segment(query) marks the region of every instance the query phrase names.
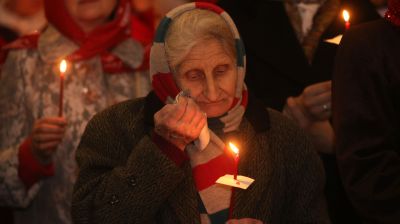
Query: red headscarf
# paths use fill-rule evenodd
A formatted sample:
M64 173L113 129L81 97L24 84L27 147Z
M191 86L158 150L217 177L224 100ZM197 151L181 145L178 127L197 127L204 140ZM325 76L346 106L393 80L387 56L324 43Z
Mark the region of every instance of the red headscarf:
M45 11L48 22L54 26L60 33L75 43L80 47L76 51L66 57L67 60L74 61L84 60L100 54L102 60L103 70L109 73L117 73L134 70L132 68L127 66L115 55L110 53L110 50L119 43L131 37L130 36L130 5L128 0L118 0L118 4L115 10L113 20L97 27L88 33L85 33L75 22L67 10L65 4L65 0L45 0ZM36 48L39 36L39 34L32 34L20 38L16 41L4 47L5 50L11 49L30 48Z
M80 48L67 57L67 60L74 61L82 60L90 58L96 55L101 55L103 67L105 71L113 73L126 71L131 69L124 64L119 58L109 52L110 49L122 41L130 37L130 6L128 0L118 0L118 4L115 10L115 18L112 20L104 24L97 27L89 33L85 33L74 21L67 11L65 4L65 0L45 0L45 11L48 21L60 32L65 36L80 46Z
M385 15L385 18L389 21L396 26L400 27L400 0L389 0L388 3L388 9Z
M153 8L148 10L143 12L138 12L134 9L131 16L131 35L133 39L140 42L144 48L144 59L142 64L138 70L149 69L149 63L150 51L154 36L155 32L155 26L154 28L155 20L155 16Z

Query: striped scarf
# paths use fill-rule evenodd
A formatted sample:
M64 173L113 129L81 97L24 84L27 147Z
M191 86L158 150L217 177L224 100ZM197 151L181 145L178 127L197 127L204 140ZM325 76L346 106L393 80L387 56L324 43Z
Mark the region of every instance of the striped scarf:
M168 63L165 47L165 37L170 24L175 18L183 13L187 13L194 9L200 9L209 10L218 14L224 19L232 32L235 39L237 55L236 61L237 65L238 81L236 85L235 98L230 110L220 117L212 118L208 118L208 124L210 135L210 141L204 150L200 150L193 144L189 144L185 150L189 156L196 185L199 195L199 206L202 223L224 223L228 218L228 213L231 202L232 192L232 188L214 183L221 176L234 173L234 162L232 154L226 150L225 144L223 140L226 133L237 130L244 114L247 103L247 90L244 83L245 69L245 54L244 47L236 27L228 14L216 5L203 2L195 2L182 5L174 9L167 14L159 24L151 51L150 56L150 74L154 91L160 100L165 103L173 103L176 96L181 90L178 87L174 80L173 74Z

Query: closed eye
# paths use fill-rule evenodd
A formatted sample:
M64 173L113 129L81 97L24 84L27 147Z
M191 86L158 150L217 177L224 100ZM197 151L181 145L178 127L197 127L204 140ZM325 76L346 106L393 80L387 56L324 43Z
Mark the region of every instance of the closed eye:
M223 64L225 65L218 65L214 70L214 74L218 76L223 75L229 70L229 65L227 64Z
M190 81L196 81L200 80L204 78L204 75L202 71L198 70L191 70L185 73L185 78Z

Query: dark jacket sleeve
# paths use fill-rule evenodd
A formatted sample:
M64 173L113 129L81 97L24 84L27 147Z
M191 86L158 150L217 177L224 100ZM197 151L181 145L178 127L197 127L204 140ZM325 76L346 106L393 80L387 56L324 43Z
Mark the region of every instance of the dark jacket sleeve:
M159 209L183 178L185 173L172 161L163 154L152 141L150 136L145 131L143 120L143 107L141 102L130 102L117 105L95 116L89 123L84 133L77 151L76 157L80 170L79 176L74 188L72 206L72 215L74 223L153 223Z
M392 55L386 55L384 45L391 46L391 43L384 43L384 37L388 36L387 30L377 29L383 26L384 21L363 27L358 27L347 32L342 41L337 57L336 69L333 80L333 122L337 140L336 147L338 163L345 188L353 204L366 223L400 223L400 167L399 144L399 114L395 109L391 94L393 84L388 63L390 59L398 56L399 51Z

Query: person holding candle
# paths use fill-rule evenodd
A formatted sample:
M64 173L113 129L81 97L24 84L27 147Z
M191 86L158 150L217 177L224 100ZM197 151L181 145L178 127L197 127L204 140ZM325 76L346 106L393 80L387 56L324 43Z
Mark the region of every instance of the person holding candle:
M150 87L148 71L134 71L142 64L143 50L140 44L130 38L130 6L128 0L105 0L87 1L65 0L44 0L45 10L49 25L42 34L30 37L21 42L16 42L10 50L2 71L0 86L0 205L22 207L14 212L15 223L71 223L70 208L73 185L76 179L77 169L75 158L75 150L88 120L96 113L109 106L121 101L146 95ZM67 67L65 72L60 73L59 66L62 59L66 59Z
M367 21L380 18L370 0L287 0L281 1L259 0L250 1L238 0L219 0L218 4L229 12L238 26L239 31L243 34L243 40L246 47L249 61L246 82L253 94L267 106L280 111L293 120L309 135L324 163L326 174L326 193L330 215L333 223L359 223L359 219L346 196L337 170L334 152L334 134L331 124L331 78L333 71L337 45L326 41L345 33L345 22L342 16L343 9L349 10L351 26Z
M379 20L351 28L344 36L340 47L339 47L333 80L333 124L336 135L336 147L339 170L346 190L354 206L366 224L375 223L400 223L400 207L398 203L400 199L400 131L399 115L400 111L400 65L399 61L400 43L400 0L388 0L388 10L384 19Z
M304 133L293 123L276 111L267 109L249 95L244 82L246 60L244 47L234 23L226 12L212 3L187 3L170 11L159 25L151 51L150 72L154 91L144 98L137 99L118 104L96 115L88 124L77 151L77 159L80 169L79 177L75 185L72 204L72 215L75 223L278 223L329 223L322 192L324 174L322 164ZM234 175L256 179L246 190L215 183L218 178L227 174ZM234 154L229 150L228 142L234 143L240 151L237 170L235 169ZM202 134L205 127L209 138Z

